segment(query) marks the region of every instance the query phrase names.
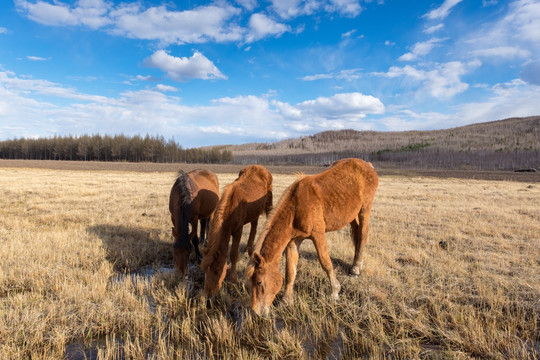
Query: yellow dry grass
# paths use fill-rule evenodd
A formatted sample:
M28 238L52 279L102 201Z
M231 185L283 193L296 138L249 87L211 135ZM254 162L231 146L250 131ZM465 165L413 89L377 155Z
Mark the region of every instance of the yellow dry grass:
M232 358L236 359L361 358L455 358L534 359L540 356L540 185L518 182L486 181L394 176L382 176L373 208L364 271L357 280L346 275L354 250L346 229L328 235L330 254L343 287L339 303L329 302L330 287L309 240L302 245L293 304L283 304L278 297L270 318L257 318L248 311L248 290L243 284L235 287L226 284L214 301L207 303L201 296L203 275L195 265L190 268L188 281L179 280L170 269L172 257L168 197L174 173L151 173L0 168L0 359L40 358L159 359ZM296 176L273 174L275 200ZM218 174L221 187L233 181L237 174ZM238 266L242 272L248 260L244 255Z

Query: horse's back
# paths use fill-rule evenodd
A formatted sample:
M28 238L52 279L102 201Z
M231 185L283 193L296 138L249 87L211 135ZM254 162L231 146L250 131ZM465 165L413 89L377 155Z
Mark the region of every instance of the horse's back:
M192 198L192 219L203 219L209 217L214 211L217 205L219 198L219 183L216 175L212 171L205 169L199 169L188 172L188 175L191 180L191 186L190 190Z
M213 191L219 195L219 184L217 176L212 171L205 169L197 169L189 172L188 175L199 189L204 189Z
M231 205L238 206L244 203L244 223L252 222L258 218L261 214L267 210L269 200L271 203L272 191L272 175L266 168L260 165L251 165L239 171L239 177L231 185Z
M307 225L313 227L321 227L321 219L324 219L324 231L332 231L340 229L348 224L357 217L362 208L370 207L378 184L378 175L371 164L360 159L340 159L330 168L319 174L306 177L300 180L297 192L298 209L307 214L297 214L302 218L313 224Z

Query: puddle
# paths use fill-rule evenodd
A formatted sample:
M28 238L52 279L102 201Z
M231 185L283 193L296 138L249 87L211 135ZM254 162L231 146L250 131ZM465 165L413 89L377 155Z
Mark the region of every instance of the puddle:
M175 270L173 266L162 266L158 268L153 267L149 268L145 268L134 272L124 274L118 273L110 278L110 282L114 284L114 283L118 283L125 282L128 277L134 283L141 280L146 281L150 283L154 276L164 274L168 274L174 272Z
M89 360L93 360L97 359L98 353L98 344L92 345L85 345L81 342L74 342L66 345L63 358L69 360L81 360L85 359Z

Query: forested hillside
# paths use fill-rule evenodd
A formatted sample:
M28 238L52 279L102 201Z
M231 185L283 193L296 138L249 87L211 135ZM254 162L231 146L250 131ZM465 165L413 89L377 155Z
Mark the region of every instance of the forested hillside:
M314 135L271 143L257 143L225 147L231 151L236 163L272 163L276 164L297 163L314 165L331 163L340 158L352 156L383 164L390 167L415 168L468 169L502 169L533 168L540 167L540 116L524 118L516 118L470 125L451 129L430 131L383 132L346 130L321 132Z

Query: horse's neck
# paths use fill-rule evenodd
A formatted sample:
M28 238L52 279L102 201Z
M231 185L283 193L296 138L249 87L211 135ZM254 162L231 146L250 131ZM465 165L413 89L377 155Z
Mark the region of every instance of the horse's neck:
M290 205L280 209L273 217L268 231L263 240L260 252L267 262L276 262L278 263L286 247L292 239L294 229L293 228L293 222L294 216L293 207Z

